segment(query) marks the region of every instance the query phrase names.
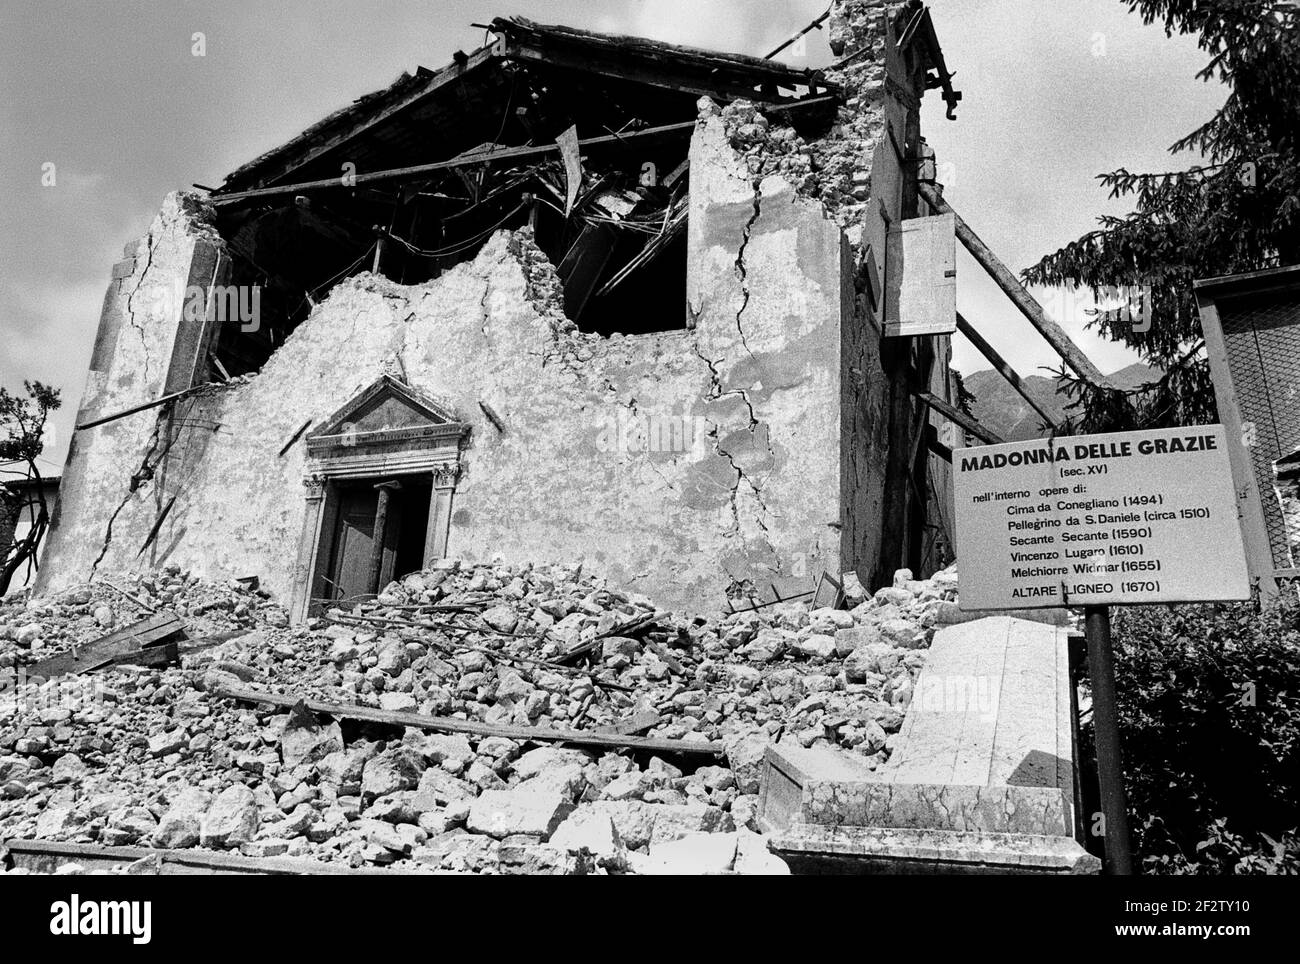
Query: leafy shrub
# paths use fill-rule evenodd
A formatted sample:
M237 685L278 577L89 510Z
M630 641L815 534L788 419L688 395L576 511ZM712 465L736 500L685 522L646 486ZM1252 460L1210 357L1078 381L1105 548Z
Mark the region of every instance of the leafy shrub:
M1121 739L1135 852L1147 873L1300 873L1300 608L1290 604L1258 614L1249 604L1116 609L1113 625Z

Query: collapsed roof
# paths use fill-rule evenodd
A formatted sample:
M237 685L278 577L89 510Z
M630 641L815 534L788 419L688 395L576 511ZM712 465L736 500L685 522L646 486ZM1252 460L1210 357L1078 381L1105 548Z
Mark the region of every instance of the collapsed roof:
M228 175L211 196L233 263L232 284L261 287L261 327L253 332L224 330L213 350L215 377L255 371L333 283L367 268L403 284L422 283L467 258L497 229L531 226L536 241L558 268L569 319L584 331L637 333L685 326L686 158L701 95L723 104L747 99L811 139L829 131L845 98L823 71L790 66L767 59L541 24L513 16L484 25L493 40L472 53L457 52L447 68L404 74L389 87L362 97ZM936 44L928 60L939 72L930 82L951 92ZM919 0L901 7L914 27L929 15Z
M612 133L694 119L696 99L704 94L724 102L744 97L768 106L789 105L810 97L838 94L838 87L819 78L817 72L745 55L714 52L627 36L604 35L567 27L538 24L521 17L497 18L488 26L495 40L470 54L458 52L447 67L404 74L386 89L365 95L228 175L217 195L288 182L336 177L342 159L356 164L358 171L377 171L451 158L486 142L500 146L550 142L572 123L579 123L580 134ZM833 98L820 100L823 121L833 115Z

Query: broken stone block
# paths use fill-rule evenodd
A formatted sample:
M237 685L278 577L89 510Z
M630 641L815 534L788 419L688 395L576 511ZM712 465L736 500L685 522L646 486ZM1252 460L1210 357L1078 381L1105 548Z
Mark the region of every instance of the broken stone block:
M639 640L627 637L612 636L603 640L601 644L602 658L609 659L618 656L634 657L640 653L642 645Z
M200 841L201 821L211 802L211 794L201 788L187 787L174 796L169 807L160 820L152 836L152 846L165 849L192 847Z
M20 627L14 635L14 639L20 647L31 647L41 638L44 632L44 627L38 623L32 623Z
M736 779L733 771L727 768L718 766L706 766L698 769L693 776L701 780L706 788L712 791L728 789L736 785Z
M583 767L592 760L591 753L582 750L563 748L549 745L537 748L523 754L511 764L511 769L522 780L531 779L551 767L566 764L576 764Z
M201 822L200 839L201 846L221 849L234 848L254 838L260 823L260 813L253 791L243 784L233 784L217 795Z
M148 738L148 751L151 756L158 758L174 753L185 747L188 742L188 735L184 729L179 728L172 731L157 733Z
M574 806L563 798L561 793L554 791L539 791L518 788L506 790L485 790L472 804L467 822L468 830L499 838L515 834L530 834L545 839L552 833L572 810Z
M485 610L480 617L485 623L493 629L503 633L513 632L517 624L518 619L514 611L510 606L500 605Z
M639 771L632 771L620 775L612 780L601 790L600 799L613 801L640 800L648 788L643 773Z
M362 771L361 792L363 797L371 799L391 794L400 790L414 789L418 784L425 767L422 756L410 747L403 746L385 751L367 760Z
M411 800L412 809L419 813L435 810L457 800L473 799L475 791L471 785L438 768L429 768L422 774L416 791Z
M756 662L771 662L780 658L788 648L791 634L778 629L765 628L760 631L755 639L737 651L746 658Z
M418 708L418 702L411 693L403 692L383 692L379 698L379 706L381 710L388 712L415 712Z
M731 870L736 858L738 836L734 833L691 832L674 839L656 840L651 843L649 853L650 861L637 869L642 873L690 875L717 874L725 873Z
M900 655L895 648L884 642L873 642L854 650L844 662L845 679L852 683L865 681L869 674L889 675L898 668Z
M307 839L314 843L322 843L333 838L347 828L348 820L344 811L338 807L331 807L321 812L319 817L306 832Z
M114 813L109 820L109 827L122 833L123 838L122 843L131 843L150 836L156 831L159 823L148 809L138 806L124 808Z
M717 807L686 804L654 807L654 825L651 837L651 843L673 840L690 833L701 832L726 832L734 829L734 824L729 814Z
M283 856L289 851L289 844L286 840L272 839L259 839L241 844L239 848L241 855L261 859Z
M797 642L794 647L798 652L807 657L827 658L835 654L836 648L836 641L834 637L823 634L814 634L803 640Z
M583 807L573 812L559 827L551 837L549 842L552 847L570 852L588 852L605 866L621 861L625 851L624 844L609 814Z
M851 613L846 610L825 607L813 610L809 614L809 625L813 632L833 634L835 630L850 628L856 623Z
M735 776L737 786L741 793L758 793L766 749L769 742L766 733L750 731L728 735L722 739L728 763Z
M308 804L300 804L293 809L286 818L273 824L267 825L262 828L262 834L285 839L290 839L304 835L317 820L317 811Z
M653 833L656 813L659 807L639 801L601 801L582 806L583 811L608 815L626 847L631 848L644 847L649 843Z
M417 731L408 731L408 736L403 740L418 750L429 763L437 765L449 760L455 760L466 765L473 760L475 754L464 734L424 734Z
M71 806L58 806L45 808L37 817L35 830L37 838L50 838L61 837L77 829L81 824L81 820Z
M80 757L72 753L62 755L54 764L50 774L52 781L56 783L75 782L80 781L86 772L86 767Z
M736 873L746 875L791 875L789 865L777 855L770 852L765 836L740 828L736 834L737 842L735 862L733 868Z
M327 725L305 725L291 715L282 732L279 741L281 757L286 768L293 769L304 763L313 763L333 753L344 750L341 728L337 721Z
M316 764L316 771L322 783L336 785L340 793L359 792L360 784L365 764L379 752L375 744L359 744L350 748L329 753Z
M555 765L544 770L533 777L520 783L518 787L538 791L558 791L567 801L574 802L580 799L588 786L583 766L575 762L569 762Z

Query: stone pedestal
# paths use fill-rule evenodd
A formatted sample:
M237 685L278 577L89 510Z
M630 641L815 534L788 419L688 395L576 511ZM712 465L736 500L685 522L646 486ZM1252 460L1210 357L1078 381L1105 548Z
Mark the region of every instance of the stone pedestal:
M1068 633L1057 627L997 616L946 628L937 634L904 723L899 746L889 766L873 772L856 756L829 747L769 746L761 788L761 819L774 839L771 847L797 872L986 873L1097 873L1101 864L1078 844L1074 770L1074 704L1068 664Z

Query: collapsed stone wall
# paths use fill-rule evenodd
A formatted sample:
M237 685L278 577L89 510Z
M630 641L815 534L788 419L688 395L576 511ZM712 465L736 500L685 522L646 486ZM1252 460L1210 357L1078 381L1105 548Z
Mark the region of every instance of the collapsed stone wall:
M306 511L301 482L309 472L304 443L288 444L308 421L316 426L385 372L444 402L472 429L451 516L448 554L469 560L584 562L665 605L698 605L766 586L773 580L855 569L870 586L888 584L906 538L910 460L926 417L899 377L905 361L946 371L947 339L927 339L926 357L904 357L917 347L882 344L879 325L884 292L867 292L868 258L884 278L888 226L915 210L915 193L897 146L917 147L922 66L913 53L905 63L892 41L897 6L864 0L837 6L835 31L871 48L871 56L837 73L851 96L828 135L810 144L742 102L721 110L705 100L691 146L686 329L612 338L579 332L565 314L555 269L525 231L495 234L474 258L424 285L403 286L367 272L338 284L256 374L212 387L167 409L144 411L77 435L65 474L67 498L55 522L40 590L69 586L100 572L176 563L207 577L257 575L277 594L291 591ZM83 416L104 414L150 400L192 376L172 346L204 343L177 311L139 310L138 295L192 277L222 244L195 197L170 197L138 257L118 266L107 299Z
M409 288L367 273L339 283L256 375L220 385L166 413L148 410L82 433L72 462L80 469L68 502L49 556L44 588L56 588L100 572L173 562L212 577L257 574L272 591L289 592L304 516L302 480L309 470L303 442L280 451L307 419L317 425L386 371L446 403L473 427L451 520L450 552L465 559L586 561L624 584L670 604L719 599L733 585L762 584L802 564L810 571L838 567L838 394L834 369L841 295L840 234L815 205L775 178L763 186L769 210L757 211L752 187L718 127L706 118L692 146L691 329L611 339L577 332L564 316L553 268L524 232L496 234L473 259L426 284ZM124 385L94 409L98 413L158 397L166 372L151 359L151 375L119 334L112 366ZM657 422L672 422L674 444L662 452L646 434ZM161 351L176 325L150 320ZM130 480L145 451L154 453L147 477ZM189 272L178 243L174 278ZM206 237L206 226L195 218L183 228ZM484 415L484 405L502 420L501 431ZM168 211L194 203L173 198Z

